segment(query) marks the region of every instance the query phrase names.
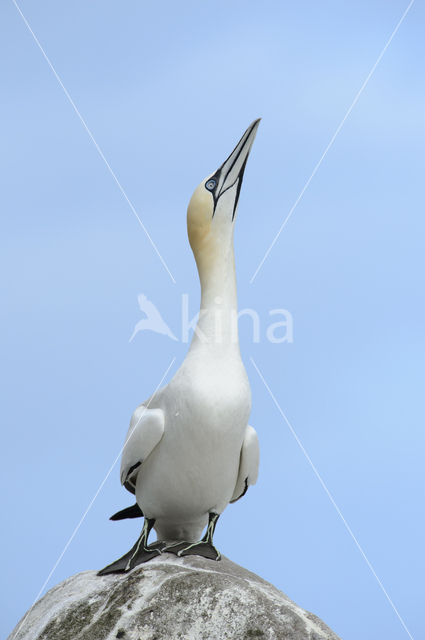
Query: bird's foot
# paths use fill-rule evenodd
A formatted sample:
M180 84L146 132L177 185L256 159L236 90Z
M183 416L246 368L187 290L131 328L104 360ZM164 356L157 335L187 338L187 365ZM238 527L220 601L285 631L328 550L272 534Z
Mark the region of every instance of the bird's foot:
M173 553L179 557L183 557L189 555L198 555L210 559L218 561L221 559L221 553L208 541L201 541L194 543L182 542L166 546L162 551Z
M167 544L166 542L162 541L157 541L153 543L148 545L147 550L158 550L161 552L166 548Z
M191 543L187 541L171 543L167 543L163 550L163 551L167 553L172 553L178 556L178 552L183 549L189 546Z
M101 576L109 574L124 573L129 571L139 565L150 560L162 554L162 549L167 545L163 542L155 542L148 546L147 547L142 545L137 541L133 548L119 559L100 570L97 575Z

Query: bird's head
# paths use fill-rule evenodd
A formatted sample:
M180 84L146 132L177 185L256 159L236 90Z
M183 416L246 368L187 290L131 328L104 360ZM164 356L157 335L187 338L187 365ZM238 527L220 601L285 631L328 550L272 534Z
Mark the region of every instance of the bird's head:
M231 245L233 234L234 223L236 216L238 201L246 163L261 119L256 119L248 128L230 155L217 170L202 181L194 191L188 207L187 220L189 241L197 261L202 253L205 257L215 254L219 248L226 250Z

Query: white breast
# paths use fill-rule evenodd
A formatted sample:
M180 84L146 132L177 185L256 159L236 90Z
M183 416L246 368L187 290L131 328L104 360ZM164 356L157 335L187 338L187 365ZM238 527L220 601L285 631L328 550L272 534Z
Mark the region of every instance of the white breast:
M195 357L187 358L169 385L161 391L150 406L161 408L165 414L165 431L161 442L142 465L137 481L136 497L145 515L152 518L174 522L190 522L205 517L211 511L221 513L230 501L234 490L238 472L241 447L249 416L251 403L249 383L240 357L214 358Z

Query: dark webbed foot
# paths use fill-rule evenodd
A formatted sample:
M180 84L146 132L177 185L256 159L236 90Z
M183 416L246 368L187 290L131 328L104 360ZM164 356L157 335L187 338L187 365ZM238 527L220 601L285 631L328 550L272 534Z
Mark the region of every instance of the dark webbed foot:
M147 548L148 551L154 550L158 550L161 552L164 550L167 545L167 543L163 541L156 541L156 542L149 544Z
M141 534L137 541L130 551L114 562L108 565L98 572L98 576L117 573L123 573L129 571L140 564L144 563L161 554L162 550L166 545L162 542L156 542L147 546L147 539L155 521L146 518L144 524Z
M210 513L209 516L209 521L206 534L201 541L193 543L185 542L185 541L178 543L167 545L162 551L173 553L179 557L183 557L189 555L198 555L210 559L218 561L221 559L221 553L213 546L213 535L219 516L218 514Z
M204 541L200 541L192 544L185 542L175 545L171 545L164 548L164 552L170 552L175 554L180 557L191 555L196 555L217 561L221 559L221 554L210 542Z
M147 548L141 546L137 549L137 544L126 554L114 562L99 571L97 575L101 576L113 573L124 573L143 563L148 561L161 554L161 549L154 549L150 550L148 546Z

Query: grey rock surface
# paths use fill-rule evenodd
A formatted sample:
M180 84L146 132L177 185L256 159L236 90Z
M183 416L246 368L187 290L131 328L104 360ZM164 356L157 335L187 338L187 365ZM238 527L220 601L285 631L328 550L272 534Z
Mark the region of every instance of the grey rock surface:
M337 636L316 616L302 609L276 588L256 575L224 558L219 563L196 556L180 558L170 554L165 554L123 575L97 576L95 571L87 571L71 577L50 590L24 617L7 640L252 640L338 640Z

